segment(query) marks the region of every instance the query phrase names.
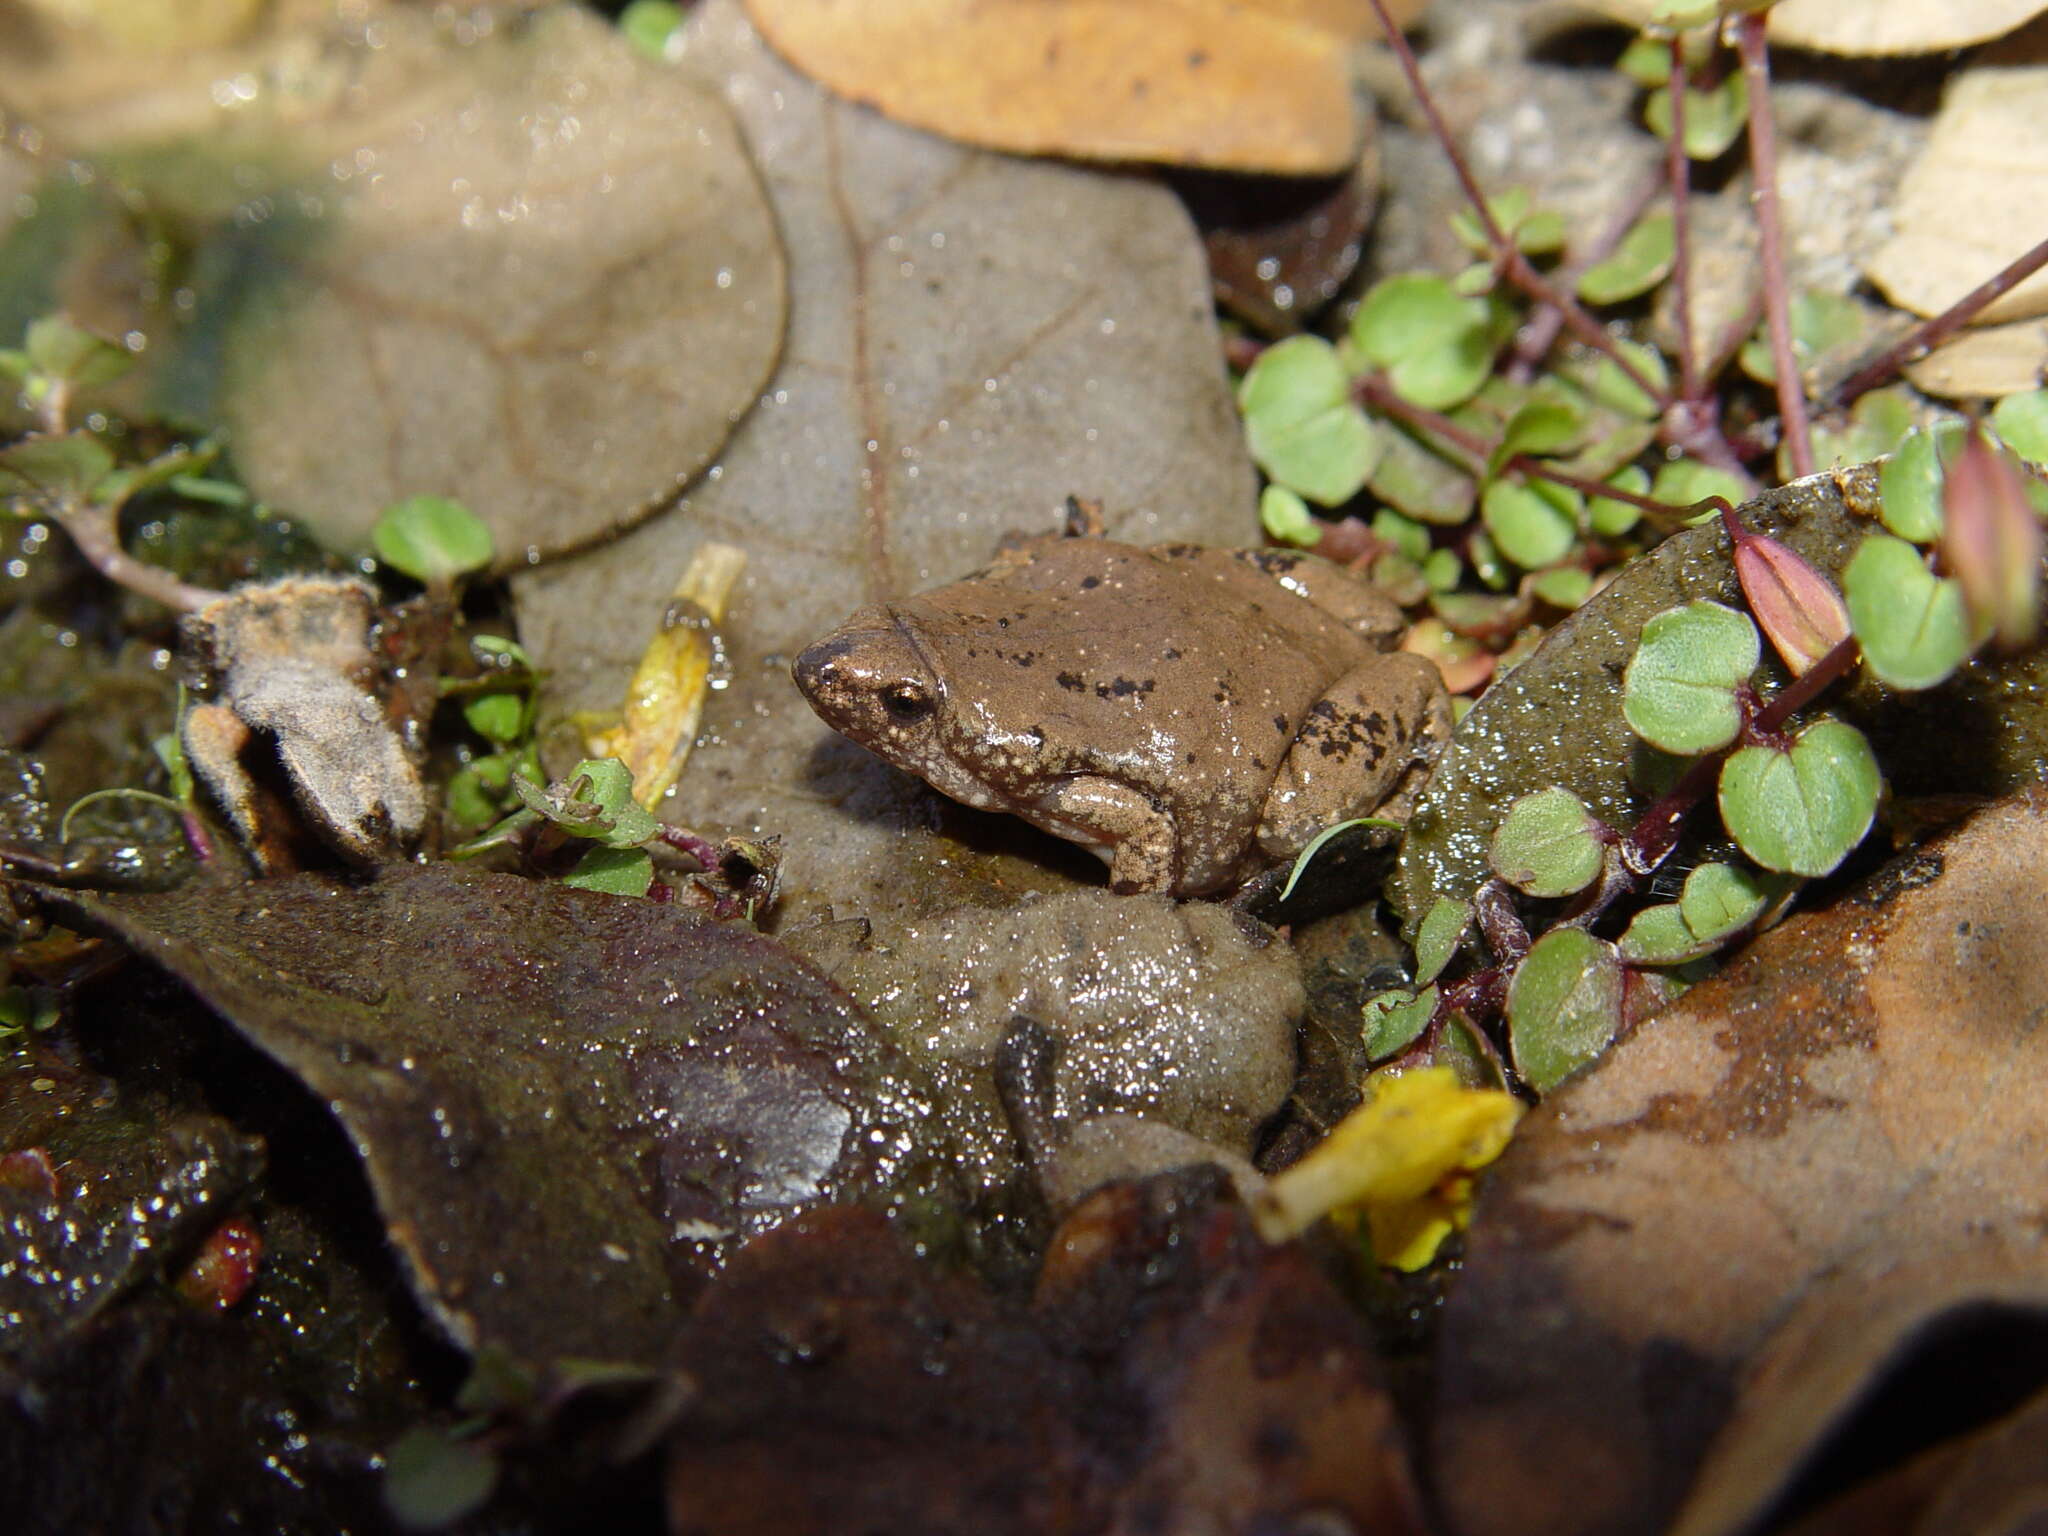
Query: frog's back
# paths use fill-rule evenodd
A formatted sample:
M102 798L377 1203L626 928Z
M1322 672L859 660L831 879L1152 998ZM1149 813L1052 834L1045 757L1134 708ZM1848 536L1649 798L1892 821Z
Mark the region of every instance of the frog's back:
M1269 782L1311 705L1373 649L1359 634L1231 552L1172 545L1156 551L1099 539L1066 539L1025 550L984 574L913 598L920 630L954 689L980 701L969 713L1003 717L980 723L1044 733L1050 771L1103 774L1163 790L1181 786L1194 768L1222 795L1239 783L1247 794Z

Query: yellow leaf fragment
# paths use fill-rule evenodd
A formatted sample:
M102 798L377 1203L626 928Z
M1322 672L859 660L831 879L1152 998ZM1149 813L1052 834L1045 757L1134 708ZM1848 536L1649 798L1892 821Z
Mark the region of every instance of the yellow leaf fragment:
M636 666L617 725L586 731L584 749L589 758L617 757L632 771L635 800L651 811L679 779L699 730L704 699L722 659L716 631L747 560L744 551L732 546L709 542L695 550L654 635Z
M1349 7L1278 0L1270 7L1211 0L891 0L747 0L748 14L778 53L829 88L904 123L979 145L1018 153L1151 161L1294 175L1333 174L1348 168L1358 152L1365 126L1351 58L1353 39L1319 25L1320 13Z
M2039 152L2040 124L2048 120L2048 67L1979 67L1964 71L1949 88L1928 143L1903 180L1894 217L1897 233L1866 262L1866 273L1895 304L1924 316L1935 316L2031 248L2041 238L2038 211L2048 200L2048 163ZM2048 273L2038 273L1983 309L1977 323L2017 319L2048 312Z
M1253 1213L1262 1236L1275 1243L1293 1237L1327 1214L1362 1214L1370 1228L1379 1262L1409 1271L1428 1264L1444 1237L1464 1224L1470 1208L1473 1172L1494 1160L1505 1147L1524 1108L1510 1093L1462 1086L1452 1068L1436 1066L1383 1078L1369 1097L1305 1157L1270 1180Z

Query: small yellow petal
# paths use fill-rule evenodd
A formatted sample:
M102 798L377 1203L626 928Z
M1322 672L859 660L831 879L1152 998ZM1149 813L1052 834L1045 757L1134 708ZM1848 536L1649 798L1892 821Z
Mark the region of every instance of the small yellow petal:
M1450 1067L1429 1067L1382 1080L1376 1092L1303 1159L1270 1180L1254 1214L1261 1233L1270 1241L1286 1240L1338 1207L1363 1204L1369 1217L1396 1210L1428 1196L1448 1175L1481 1167L1495 1159L1508 1142L1523 1108L1506 1092L1463 1087ZM1375 1237L1376 1252L1388 1251Z

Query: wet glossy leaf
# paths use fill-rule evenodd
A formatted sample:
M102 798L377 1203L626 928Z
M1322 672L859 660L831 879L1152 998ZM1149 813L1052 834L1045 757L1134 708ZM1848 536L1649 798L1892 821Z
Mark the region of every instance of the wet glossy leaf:
M1445 280L1426 273L1402 273L1383 279L1368 292L1352 321L1350 337L1360 354L1388 373L1390 383L1402 398L1425 409L1446 410L1468 399L1485 381L1491 368L1493 340L1487 301L1459 296Z
M1787 752L1764 746L1741 747L1723 766L1717 794L1723 822L1746 855L1767 869L1813 877L1829 874L1859 845L1874 819L1881 783L1880 770L1866 738L1853 725L1824 719L1799 731Z
M1577 524L1570 505L1560 505L1576 493L1549 494L1557 489L1540 483L1521 484L1499 479L1486 487L1481 502L1482 519L1501 554L1525 569L1539 569L1564 559L1577 541Z
M600 844L589 848L562 879L562 883L572 888L628 897L645 897L655 877L652 861L646 850L636 847L611 847Z
M1317 336L1291 337L1261 352L1239 387L1239 400L1253 457L1274 481L1326 506L1349 500L1365 483L1379 457L1379 433L1349 396L1349 379L1332 346Z
M1944 464L1961 442L1961 427L1947 425L1932 430L1917 428L1909 433L1880 471L1881 516L1885 526L1896 536L1921 544L1931 544L1940 537L1942 526L1942 489L1944 481Z
M515 741L521 736L525 717L524 701L517 693L500 692L480 695L464 702L462 709L465 722L480 735L500 747Z
M881 11L836 5L827 0L748 0L751 18L780 54L825 85L915 127L1011 153L1140 160L1292 175L1331 175L1349 167L1364 128L1354 98L1347 35L1317 26L1318 16L1279 5L1182 5L1143 0L1091 5L980 6L957 0L900 0Z
M1844 572L1845 597L1852 627L1871 669L1894 688L1919 689L1933 687L1949 677L1975 647L1960 585L1953 580L1936 578L1916 546L1880 533L1867 536Z
M1675 252L1675 222L1668 210L1648 215L1631 227L1611 256L1583 271L1576 289L1581 300L1595 304L1617 303L1645 294L1670 274Z
M1690 459L1680 459L1660 464L1648 494L1654 499L1677 505L1688 505L1717 496L1733 505L1740 505L1746 493L1743 483L1734 473Z
M1398 1053L1419 1038L1435 1009L1438 993L1435 986L1424 986L1419 992L1396 988L1369 998L1363 1006L1361 1023L1366 1056L1369 1061L1381 1061Z
M1562 897L1581 890L1599 876L1604 854L1600 825L1577 796L1560 787L1551 787L1517 799L1509 806L1490 844L1489 859L1501 877L1531 896Z
M2023 458L2041 464L2048 464L2048 390L2035 390L2024 393L2008 395L1998 401L1991 412L1991 421L2000 438Z
M1747 616L1714 602L1696 601L1653 616L1643 627L1640 644L1625 674L1623 708L1629 726L1645 740L1667 752L1690 756L1715 750L1733 741L1742 720L1734 689L1749 679L1761 658L1757 628Z
M1508 989L1506 1012L1516 1069L1537 1093L1547 1093L1600 1054L1620 1026L1623 977L1615 947L1575 928L1556 928L1539 939L1517 967Z
M644 55L652 59L666 59L671 38L683 23L683 9L675 0L632 0L618 16L617 24L623 37Z
M1556 397L1545 397L1532 400L1516 409L1503 429L1500 443L1489 457L1488 474L1497 475L1508 460L1518 454L1540 455L1553 453L1575 445L1586 430L1586 414L1570 402Z
M1850 636L1850 621L1842 598L1830 581L1780 541L1759 535L1737 540L1732 557L1751 614L1793 676L1803 675L1838 643Z
M2035 1234L2038 1192L2027 1150L2048 1140L2048 1099L2029 1089L2047 1074L2048 911L2038 899L2048 828L2039 791L1894 864L1855 895L1771 930L1529 1115L1486 1181L1440 1336L1433 1467L1451 1528L1471 1536L1622 1532L2008 1532L2040 1503L2012 1484L1962 1518L1962 1502L1997 1487L1997 1451L1958 1471L1954 1502L1895 1524L1887 1501L1844 1523L1779 1522L1793 1502L1818 1493L1816 1468L1885 1499L1882 1475L1920 1460L1956 1431L1956 1419L1927 1412L1939 1398L1974 1420L2013 1400L1987 1391L2009 1361L2030 1354L2048 1312L2048 1269ZM2003 1455L2038 1488L2039 1450L2008 1441ZM2012 1379L2022 1398L2039 1384L2023 1371ZM1889 1393L1888 1411L1858 1413Z
M896 1056L843 991L780 946L737 925L710 923L671 908L443 864L386 866L366 881L297 876L133 898L51 893L45 905L115 934L173 973L330 1107L354 1145L413 1289L438 1326L467 1349L494 1344L529 1365L568 1355L664 1362L681 1303L751 1233L773 1227L794 1206L879 1190L917 1162L912 1127L929 1115Z
M1456 526L1469 520L1479 490L1472 474L1431 450L1404 429L1385 424L1380 432L1384 452L1367 483L1372 495L1412 518L1438 526Z
M1415 979L1419 984L1436 980L1454 956L1475 916L1469 903L1441 897L1423 917L1415 941Z
M495 555L490 529L460 503L441 496L413 496L386 508L371 529L371 546L382 562L433 587L489 566Z

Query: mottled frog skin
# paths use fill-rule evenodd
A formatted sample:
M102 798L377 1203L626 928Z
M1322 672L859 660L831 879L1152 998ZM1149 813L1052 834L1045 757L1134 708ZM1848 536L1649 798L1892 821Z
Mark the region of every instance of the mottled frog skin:
M1085 535L1022 540L983 571L917 595L862 609L796 658L796 685L829 725L968 806L1011 813L1102 856L1117 891L1216 892L1298 852L1322 826L1357 814L1405 815L1451 727L1448 699L1432 662L1391 650L1404 625L1396 605L1334 565L1301 553L1172 545L1139 547Z

